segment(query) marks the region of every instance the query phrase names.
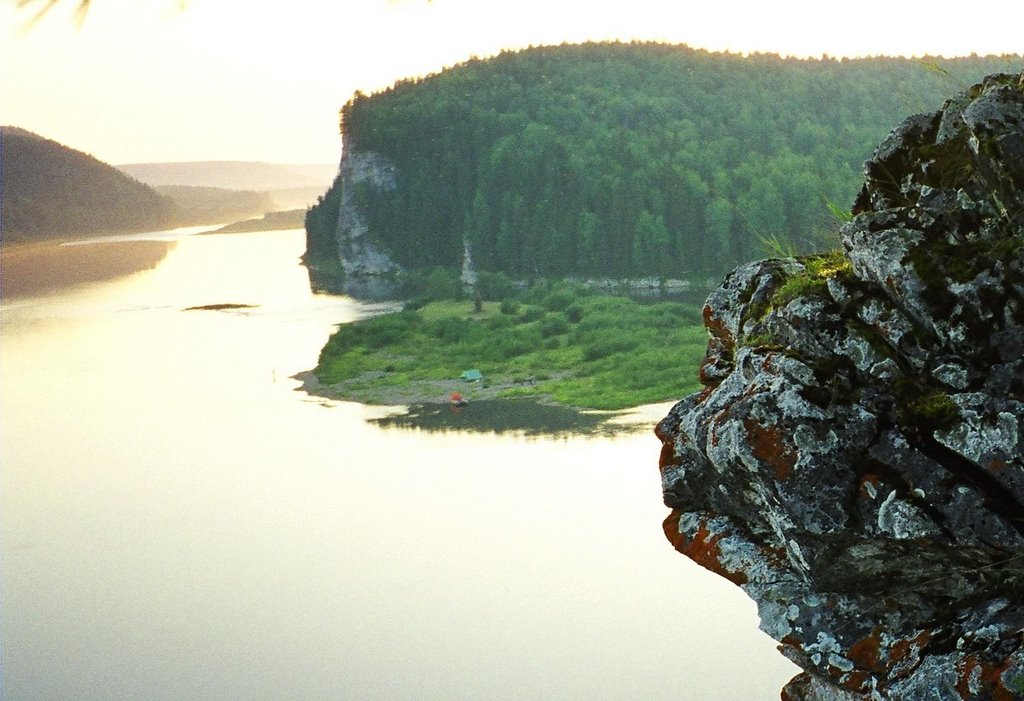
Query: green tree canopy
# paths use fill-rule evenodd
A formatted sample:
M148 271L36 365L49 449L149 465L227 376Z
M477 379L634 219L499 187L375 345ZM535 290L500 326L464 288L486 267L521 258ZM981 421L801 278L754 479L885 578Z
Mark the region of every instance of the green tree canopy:
M891 128L912 112L939 108L944 97L994 71L1020 69L1020 57L937 59L943 73L912 59L800 60L767 55L740 56L651 43L590 43L504 53L489 60L473 60L424 79L403 81L376 95L357 95L341 109L341 125L349 149L380 154L395 166L399 185L391 191L366 187L340 195L355 202L368 223L369 235L405 267L460 265L464 240L471 241L474 261L481 269L521 276L574 274L609 275L719 276L739 262L763 255L761 240L770 237L791 242L797 249L815 247L835 223L825 203L849 207L862 180L861 165ZM310 240L334 236L334 231L316 228L337 218L315 210L310 215ZM319 207L338 207L334 190Z

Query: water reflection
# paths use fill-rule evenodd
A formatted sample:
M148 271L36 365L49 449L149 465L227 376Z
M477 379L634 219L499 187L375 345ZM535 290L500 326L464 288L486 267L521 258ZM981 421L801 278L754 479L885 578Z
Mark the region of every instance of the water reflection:
M5 244L0 250L0 267L2 271L2 294L5 300L55 293L75 286L103 281L129 275L154 268L163 261L176 244L172 241L134 240L130 242L98 242L86 246L83 241L59 246L51 242L37 243Z
M299 391L294 375L311 367L334 326L380 310L347 298L311 294L298 258L304 248L301 233L184 237L153 270L46 296L3 301L0 397L2 663L4 696L14 700L347 699L372 700L695 699L706 701L771 698L796 668L776 653L774 641L758 631L753 605L740 590L675 553L659 531L663 516L656 464L659 445L647 429L589 436L480 432L455 423L442 430L407 430L392 410L314 398ZM535 406L517 411L535 426L560 421ZM488 407L476 402L446 421L471 421ZM185 307L248 303L252 308L182 312Z
M382 427L425 431L434 433L473 432L508 434L563 436L603 435L610 436L651 430L651 425L623 424L609 421L618 414L591 412L580 412L569 408L520 399L501 400L476 400L461 408L441 403L411 405L407 411L368 420Z

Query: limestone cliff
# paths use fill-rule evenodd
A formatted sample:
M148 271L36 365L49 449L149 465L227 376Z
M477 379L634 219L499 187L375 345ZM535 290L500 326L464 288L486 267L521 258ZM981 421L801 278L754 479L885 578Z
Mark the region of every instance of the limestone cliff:
M395 272L399 267L387 254L369 240L365 218L359 208L353 195L358 187L371 187L376 189L393 190L396 186L396 175L394 167L385 158L374 152L357 151L345 134L340 169L341 200L338 211L335 235L338 246L338 254L346 277L374 276Z
M739 267L708 298L703 314L711 337L700 377L705 389L677 404L658 426L665 503L673 509L664 528L676 549L743 588L758 604L762 628L780 642L781 651L805 670L783 690L783 699L1024 699L1024 279L1024 77L997 75L946 102L940 111L910 117L886 138L865 166L866 181L842 233L843 251L797 259L771 259Z
M374 151L359 149L348 132L343 132L343 151L337 179L327 193L306 217L307 251L304 257L314 287L366 298L384 298L394 296L398 290L395 275L403 269L392 254L370 234L364 200L368 192L394 191L398 186L399 171L385 156ZM477 272L472 260L469 240L464 234L461 279L466 288L471 289L476 285Z

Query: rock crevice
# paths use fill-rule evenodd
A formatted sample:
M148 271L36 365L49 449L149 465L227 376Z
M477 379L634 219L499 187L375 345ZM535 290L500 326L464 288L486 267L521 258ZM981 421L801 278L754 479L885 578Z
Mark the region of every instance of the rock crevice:
M703 314L711 338L700 373L704 390L681 401L658 426L665 503L673 510L664 527L675 548L740 586L758 603L763 628L804 671L782 691L786 699L1024 699L1024 192L1024 85L1019 75L995 75L950 100L934 113L913 116L891 132L865 166L865 183L842 233L843 250L801 258L764 260L739 267L709 297Z

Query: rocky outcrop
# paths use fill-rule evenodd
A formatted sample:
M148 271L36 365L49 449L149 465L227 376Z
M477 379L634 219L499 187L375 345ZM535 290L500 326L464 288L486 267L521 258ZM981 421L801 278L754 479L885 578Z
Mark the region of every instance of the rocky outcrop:
M340 194L334 237L337 243L337 257L340 262L343 278L340 290L361 298L381 298L394 295L398 290L393 275L402 270L402 266L371 238L364 213L359 207L359 198L354 194L361 188L390 191L397 187L397 173L393 164L380 154L356 148L348 134L344 133L339 182ZM460 279L467 290L475 287L478 273L472 260L469 238L464 238Z
M468 237L463 237L463 255L460 276L460 280L464 288L468 290L475 289L478 281L479 274L472 260L471 247Z
M382 156L373 152L364 152L356 149L347 135L343 135L343 153L340 165L340 176L341 196L335 233L338 246L338 255L346 278L354 282L360 277L385 275L398 271L401 267L392 260L388 254L369 240L366 221L353 195L359 187L368 187L380 190L392 190L397 186L395 168Z
M664 500L673 511L664 524L667 537L679 551L740 586L758 603L762 629L779 641L781 652L805 670L782 691L783 699L1024 699L1024 96L1022 76L994 76L947 102L940 111L911 117L888 136L865 166L866 183L842 232L843 251L795 259L773 259L740 266L708 298L704 313L711 340L700 372L704 390L679 402L659 425Z

